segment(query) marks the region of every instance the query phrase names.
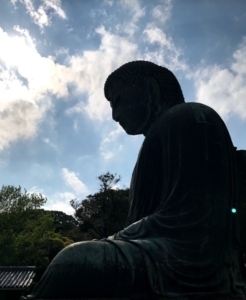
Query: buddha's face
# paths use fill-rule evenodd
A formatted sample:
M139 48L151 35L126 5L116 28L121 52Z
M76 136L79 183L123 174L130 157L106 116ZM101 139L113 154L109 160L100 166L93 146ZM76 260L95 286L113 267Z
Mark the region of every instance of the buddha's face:
M119 123L128 134L132 135L145 134L146 132L146 127L148 123L149 119L151 115L151 99L148 98L146 92L144 88L134 87L130 85L119 79L115 79L110 85L108 92L108 99L112 108L112 116L115 121Z

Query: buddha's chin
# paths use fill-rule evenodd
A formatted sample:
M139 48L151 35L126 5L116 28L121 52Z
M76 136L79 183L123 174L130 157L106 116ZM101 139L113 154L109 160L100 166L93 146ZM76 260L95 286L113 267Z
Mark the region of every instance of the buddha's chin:
M127 134L132 135L136 135L143 134L141 132L131 131L129 131L125 130Z
M140 127L135 125L137 124L123 123L120 122L120 124L127 134L132 135L137 135L142 134L141 128L138 128Z

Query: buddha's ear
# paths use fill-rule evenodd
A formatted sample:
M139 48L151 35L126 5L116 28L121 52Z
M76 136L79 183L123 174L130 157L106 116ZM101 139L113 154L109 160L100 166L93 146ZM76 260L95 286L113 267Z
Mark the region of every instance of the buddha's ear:
M146 88L146 95L148 99L151 103L155 110L155 114L157 114L162 111L162 108L160 100L160 89L159 85L157 81L154 77L150 76L148 76L144 78L144 84Z

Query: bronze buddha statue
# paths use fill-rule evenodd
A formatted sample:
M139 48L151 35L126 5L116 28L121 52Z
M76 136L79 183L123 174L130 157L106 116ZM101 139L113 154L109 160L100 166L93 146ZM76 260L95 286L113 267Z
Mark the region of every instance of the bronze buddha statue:
M121 125L129 135L144 134L145 136L132 176L130 191L130 207L125 228L106 239L75 243L62 250L53 260L40 281L29 298L38 299L52 299L109 297L150 298L167 297L171 298L194 297L220 298L245 296L245 277L241 255L237 215L235 211L238 207L235 152L229 133L224 123L217 113L209 107L198 103L185 103L181 88L175 76L168 69L146 61L135 61L123 65L109 76L105 84L105 96L111 105L113 119Z

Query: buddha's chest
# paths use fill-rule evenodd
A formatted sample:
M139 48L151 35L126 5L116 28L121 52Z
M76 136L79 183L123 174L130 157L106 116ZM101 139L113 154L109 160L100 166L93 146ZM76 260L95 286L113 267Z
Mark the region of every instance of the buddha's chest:
M130 189L130 194L136 198L141 196L153 194L157 192L156 190L157 188L161 189L161 185L160 183L163 179L163 157L164 153L162 153L162 147L157 139L148 139L150 140L145 140L140 149L136 164L133 171Z

